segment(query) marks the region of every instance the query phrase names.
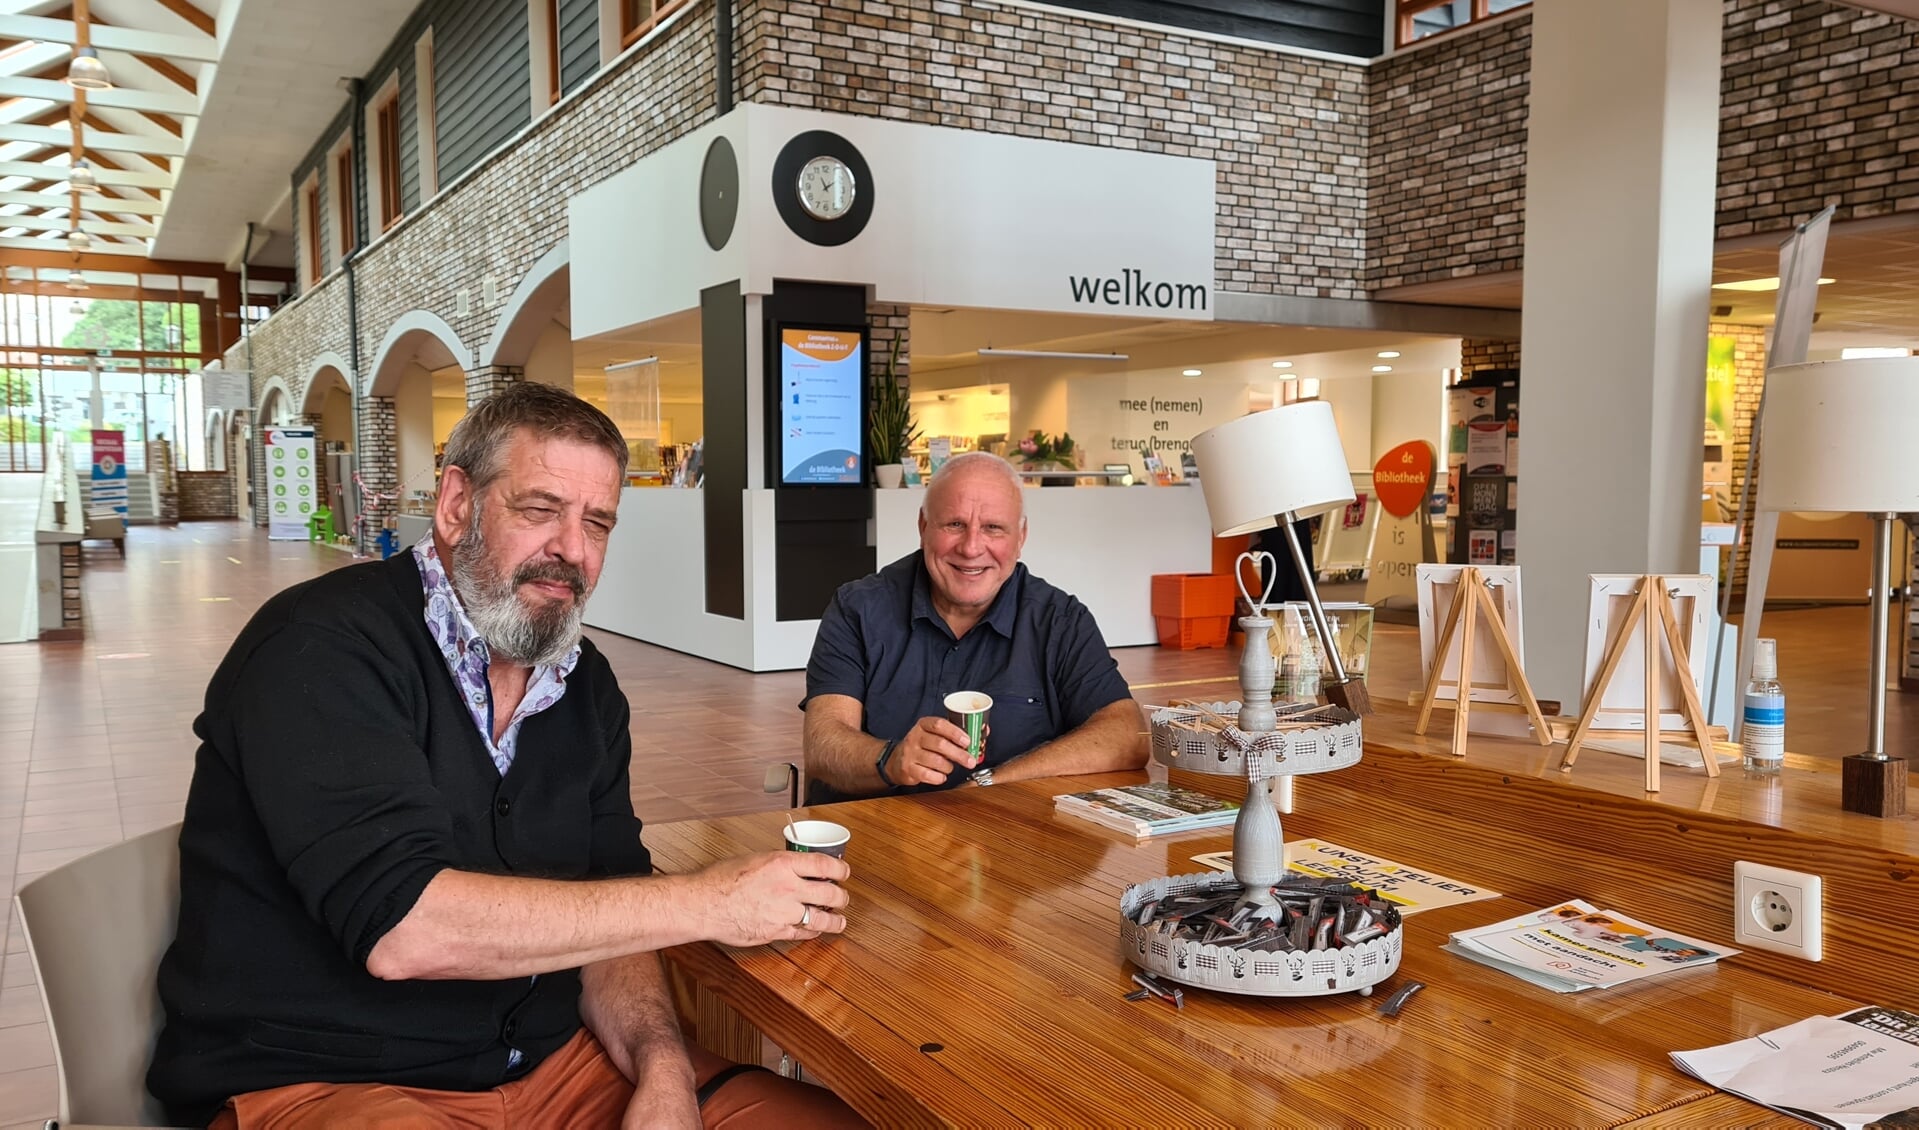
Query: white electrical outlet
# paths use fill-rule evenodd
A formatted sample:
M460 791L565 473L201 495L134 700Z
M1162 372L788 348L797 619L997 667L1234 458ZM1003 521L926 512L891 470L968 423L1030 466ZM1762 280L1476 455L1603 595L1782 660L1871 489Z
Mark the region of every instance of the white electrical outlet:
M1735 941L1738 945L1770 950L1816 962L1822 959L1823 915L1821 878L1815 875L1744 861L1735 862L1734 903Z

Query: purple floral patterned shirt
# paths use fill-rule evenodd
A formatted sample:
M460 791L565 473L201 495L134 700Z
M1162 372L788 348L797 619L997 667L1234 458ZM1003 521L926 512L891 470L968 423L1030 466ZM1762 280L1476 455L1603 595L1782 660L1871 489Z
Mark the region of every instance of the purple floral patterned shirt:
M527 689L512 719L497 745L493 740L493 703L488 677L490 649L464 611L429 532L412 548L422 576L425 598L425 622L442 655L493 762L503 777L508 772L516 753L518 733L524 720L556 704L566 692L565 680L578 662L581 648L576 644L560 664L535 667L529 679Z

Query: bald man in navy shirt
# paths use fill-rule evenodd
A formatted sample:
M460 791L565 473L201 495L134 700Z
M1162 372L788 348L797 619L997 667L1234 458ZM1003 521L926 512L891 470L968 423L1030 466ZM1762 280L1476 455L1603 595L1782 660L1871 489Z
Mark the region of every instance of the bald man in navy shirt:
M824 615L807 670L803 748L811 803L1055 776L1138 769L1147 755L1140 713L1090 613L1076 598L1033 575L1018 561L1027 533L1019 476L1005 460L987 453L967 453L944 464L926 491L919 521L921 549L872 575L841 587ZM944 716L944 698L957 691L981 691L993 699L984 757L975 766L967 754L967 734Z

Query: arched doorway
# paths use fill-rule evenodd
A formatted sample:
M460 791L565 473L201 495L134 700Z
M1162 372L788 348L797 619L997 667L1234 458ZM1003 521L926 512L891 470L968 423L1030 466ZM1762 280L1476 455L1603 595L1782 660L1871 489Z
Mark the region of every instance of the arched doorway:
M435 313L421 310L404 315L389 329L378 351L365 388L367 396L393 399L395 469L399 508L402 513L437 494L438 459L452 428L466 413L465 378L473 355L447 323ZM377 469L365 468L362 475Z
M569 244L563 239L530 267L509 298L479 360L483 369L519 370L524 380L565 388L608 413L626 436L631 453L630 471L634 477L672 477L685 451L703 435L703 371L697 310L608 338L575 342L572 337ZM634 365L648 357L657 363Z
M206 471L226 471L225 439L227 432L226 412L222 409L216 409L207 413L204 441Z
M236 410L229 417L221 447L228 466L233 468L239 515L244 518L252 513L253 486L251 476L251 461L249 412Z
M302 405L302 416L315 424L316 473L323 505L329 510L334 530L352 529L359 501L353 480L356 433L352 389L344 363L332 354L326 354L316 362L307 379Z

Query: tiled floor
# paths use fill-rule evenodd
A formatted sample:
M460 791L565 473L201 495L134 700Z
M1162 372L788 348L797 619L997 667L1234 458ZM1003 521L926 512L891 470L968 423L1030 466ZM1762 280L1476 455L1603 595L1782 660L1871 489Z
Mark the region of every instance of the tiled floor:
M95 849L180 818L195 746L189 729L208 678L235 634L262 601L287 585L351 562L344 553L299 543L269 543L261 532L229 521L132 530L124 562L109 549L88 549L84 573L90 635L84 643L0 646L0 876L11 877L11 888ZM634 805L648 823L759 810L784 803L759 791L766 766L797 758L801 673L750 674L596 632L634 706ZM1798 752L1843 755L1858 750L1865 679L1866 613L1857 608L1769 615L1768 631L1781 639L1782 675L1795 704L1789 746ZM54 1108L52 1053L21 933L9 906L4 962L0 962L0 1128L38 1125ZM1219 650L1182 653L1135 647L1115 653L1143 702L1186 694L1233 694L1235 660ZM1382 624L1376 632L1372 679L1374 697L1404 699L1416 680L1417 642L1414 629ZM1889 718L1889 746L1903 749L1919 728L1919 696L1896 696Z

